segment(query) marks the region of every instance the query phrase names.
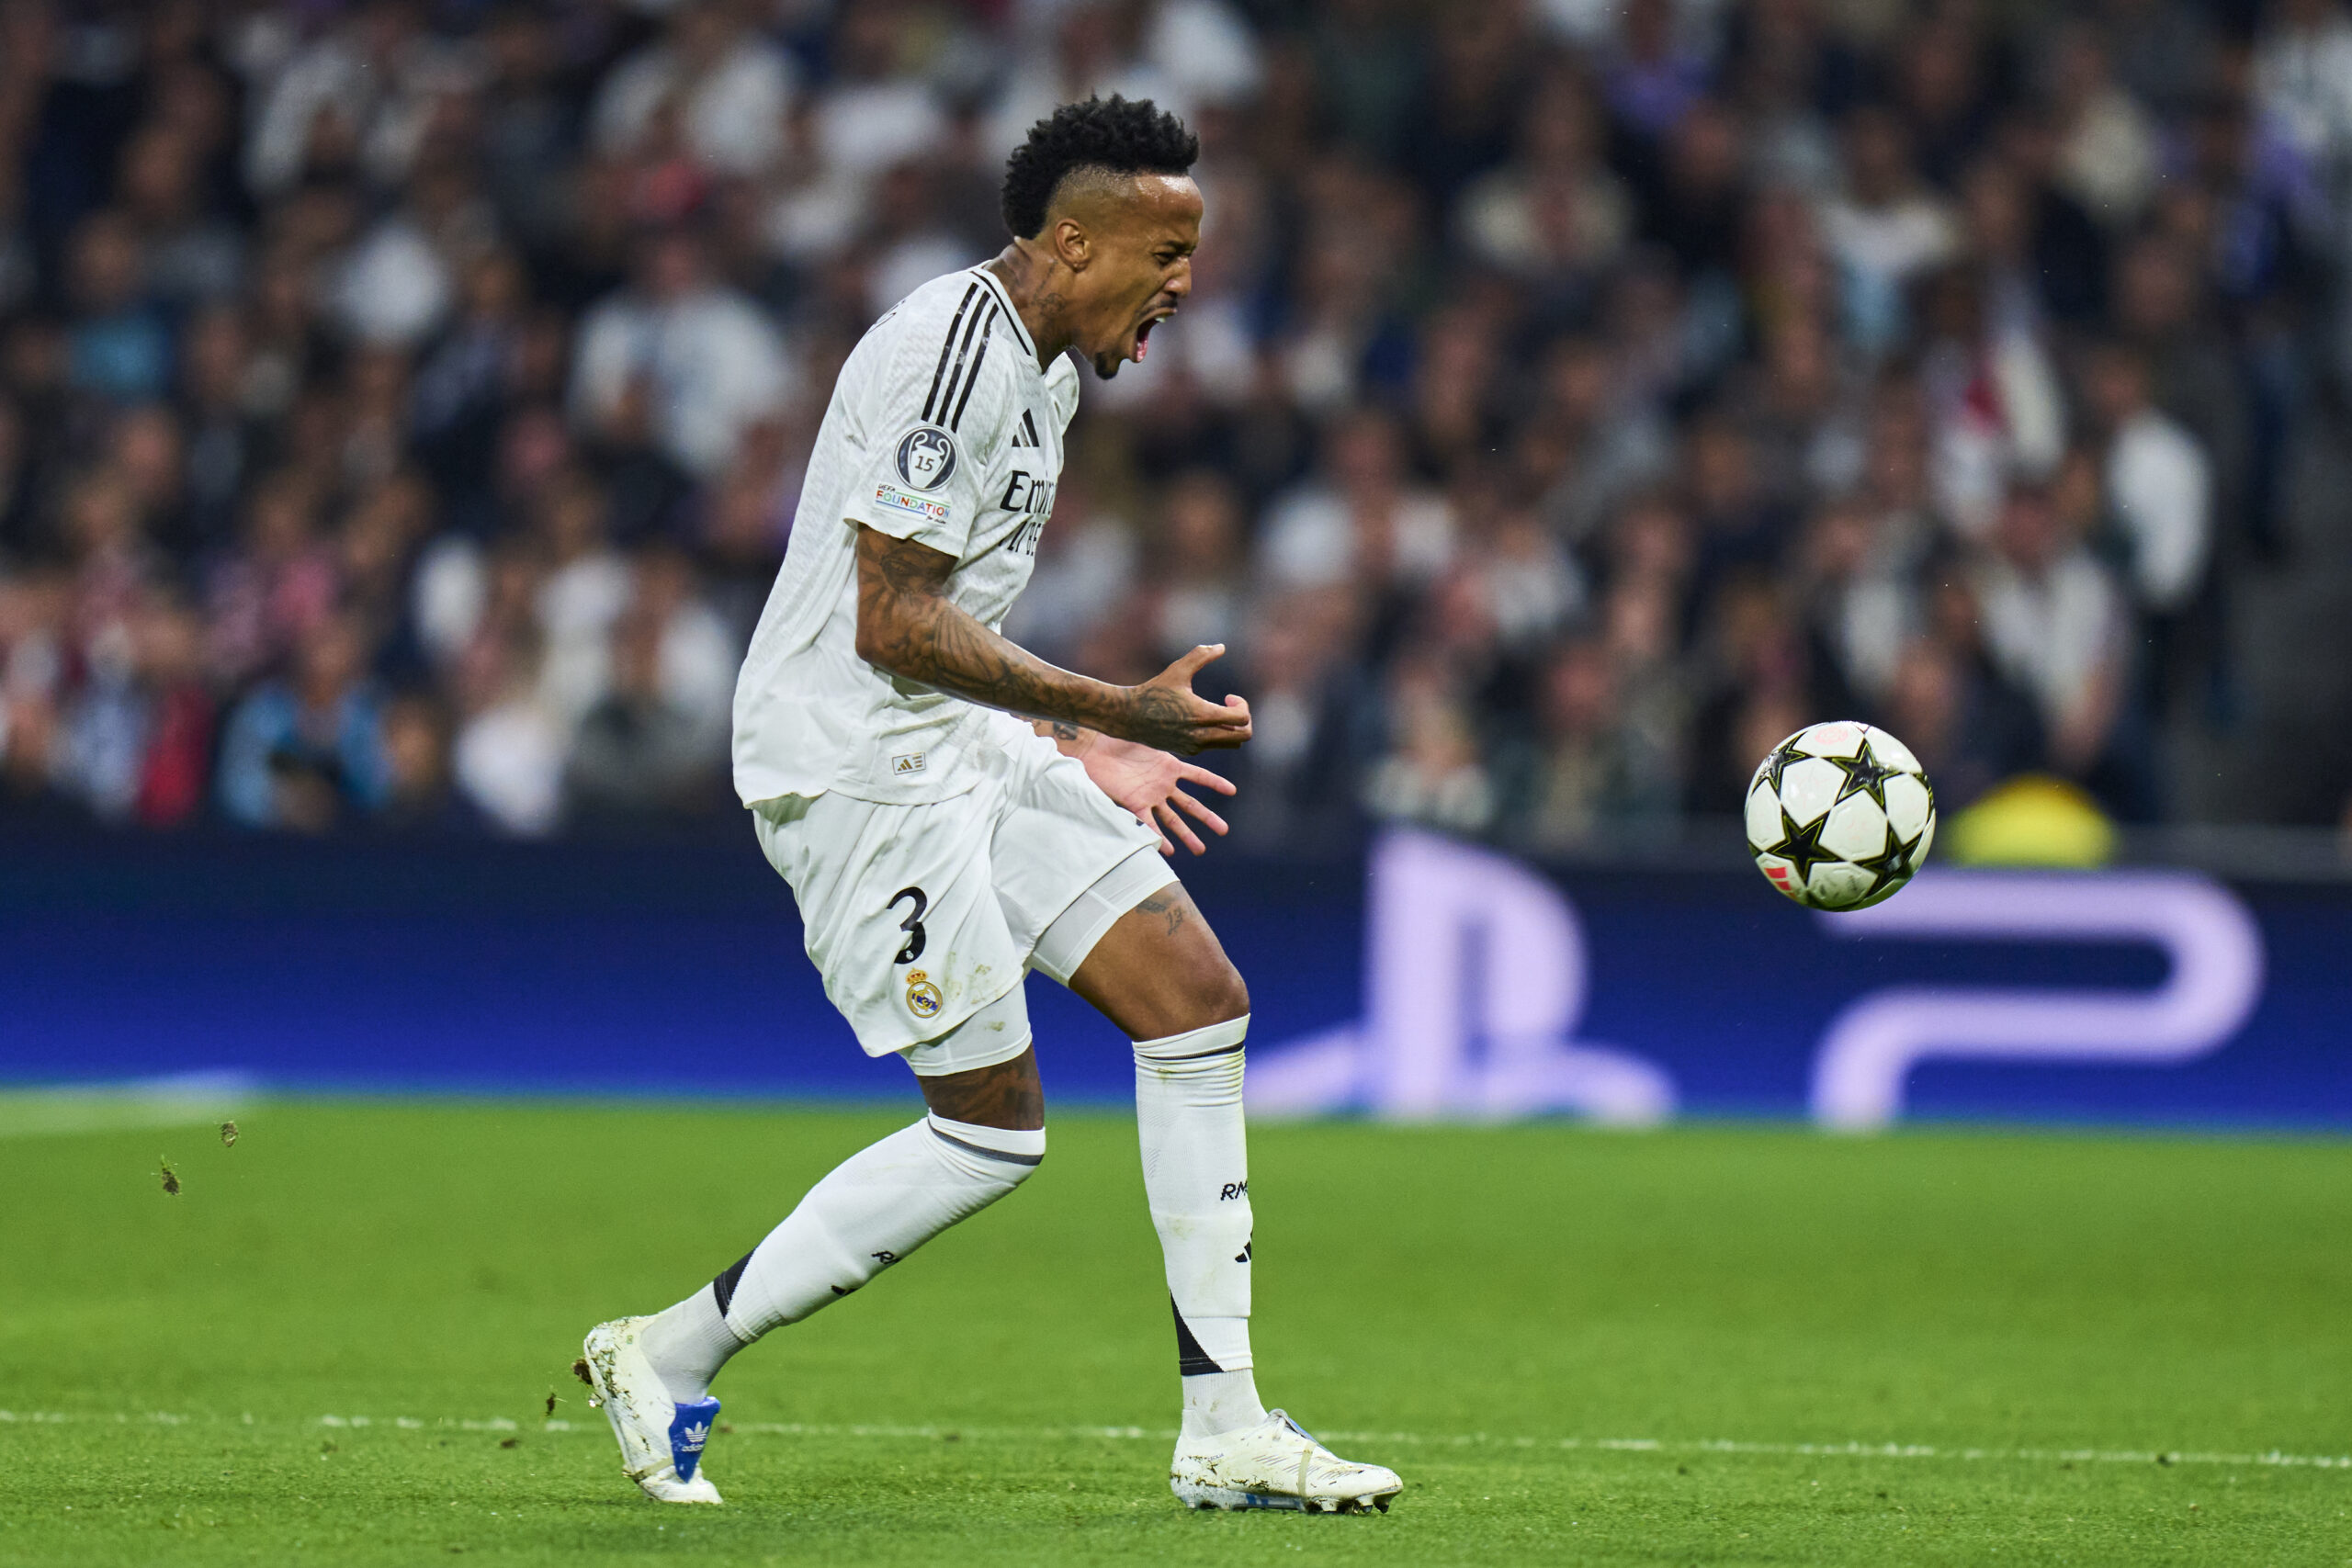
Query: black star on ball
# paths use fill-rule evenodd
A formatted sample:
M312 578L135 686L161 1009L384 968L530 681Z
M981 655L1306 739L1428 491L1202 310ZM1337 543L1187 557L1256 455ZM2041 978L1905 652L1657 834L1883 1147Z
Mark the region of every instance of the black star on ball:
M1900 840L1890 830L1888 834L1888 847L1880 855L1857 859L1851 863L1873 874L1873 882L1861 902L1870 903L1892 885L1898 885L1907 880L1916 869L1916 855L1924 837L1924 832L1906 841Z
M1905 770L1882 764L1874 756L1866 738L1858 755L1851 759L1828 758L1845 775L1836 800L1841 801L1856 795L1867 795L1884 810L1886 804L1884 785L1887 780L1901 775Z
M1791 863L1799 887L1808 885L1811 872L1818 864L1840 860L1840 856L1823 848L1819 840L1828 820L1827 813L1801 829L1782 807L1783 839L1768 852Z
M1795 762L1805 759L1794 750L1792 745L1784 744L1769 755L1759 775L1769 783L1776 797L1780 795L1784 773Z

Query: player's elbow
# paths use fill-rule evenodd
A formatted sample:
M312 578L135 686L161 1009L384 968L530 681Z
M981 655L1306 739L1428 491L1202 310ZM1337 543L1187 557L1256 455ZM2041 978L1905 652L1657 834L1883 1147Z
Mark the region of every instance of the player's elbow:
M896 650L905 648L905 638L900 636L894 616L872 604L861 604L857 615L854 638L854 649L857 657L878 669L893 674L904 673L896 661Z

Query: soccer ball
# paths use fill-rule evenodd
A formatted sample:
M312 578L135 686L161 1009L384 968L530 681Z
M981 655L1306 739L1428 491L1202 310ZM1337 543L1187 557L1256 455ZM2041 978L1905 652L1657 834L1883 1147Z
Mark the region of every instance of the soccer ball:
M1884 731L1854 720L1812 725L1776 746L1755 773L1746 799L1745 820L1748 843L1765 877L1784 895L1809 908L1829 910L1860 909L1892 896L1909 881L1932 844L1936 820L1933 793L1916 757L1900 740Z

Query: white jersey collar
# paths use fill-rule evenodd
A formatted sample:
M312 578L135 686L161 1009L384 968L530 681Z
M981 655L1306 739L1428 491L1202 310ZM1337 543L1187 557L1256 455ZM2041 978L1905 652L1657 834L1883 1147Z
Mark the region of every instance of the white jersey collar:
M1006 317L1026 353L1027 362L1042 374L1045 367L1038 366L1036 348L1004 286L985 263L967 270L989 288L1001 304Z

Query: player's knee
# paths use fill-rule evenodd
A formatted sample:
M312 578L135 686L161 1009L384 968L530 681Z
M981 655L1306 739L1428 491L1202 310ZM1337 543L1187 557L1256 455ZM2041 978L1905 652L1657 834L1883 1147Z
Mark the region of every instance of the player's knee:
M1161 999L1165 1010L1152 1032L1161 1035L1182 1034L1244 1019L1250 1014L1250 1005L1248 988L1238 970L1220 953L1211 953L1205 960L1186 965Z
M1248 987L1238 969L1220 953L1214 964L1207 967L1197 993L1202 1014L1195 1028L1245 1018L1251 1011Z
M1009 1131L1043 1131L1046 1102L1033 1049L1025 1044L1014 1058L958 1072L925 1076L918 1066L918 1078L928 1108L934 1116L956 1122ZM977 1022L985 1027L989 1009L935 1043L950 1046Z

